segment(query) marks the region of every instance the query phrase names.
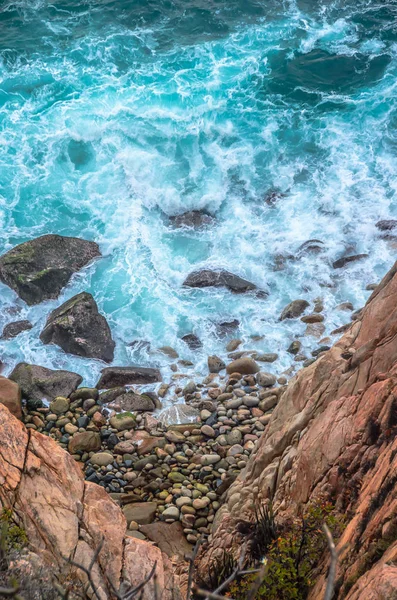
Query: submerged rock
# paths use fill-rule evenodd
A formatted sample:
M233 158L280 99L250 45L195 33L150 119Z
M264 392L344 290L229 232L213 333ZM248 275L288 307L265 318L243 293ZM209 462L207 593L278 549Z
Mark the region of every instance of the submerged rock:
M107 367L101 371L101 376L96 386L97 389L107 389L127 385L141 384L141 385L154 383L162 381L160 370L154 368L136 367Z
M77 238L65 237L57 235L46 235L21 244L17 246L0 257L0 280L11 288L29 305L35 305L45 300L57 298L63 288L69 281L71 276L97 257L101 256L98 245L94 242Z
M32 329L33 325L27 320L22 320L13 322L6 325L3 330L1 338L6 340L11 339L15 337L24 331Z
M194 210L182 214L170 217L169 219L171 223L174 227L181 228L181 227L188 228L200 228L207 225L211 225L214 221L214 217L203 211L198 210Z
M73 372L62 370L53 370L36 365L25 363L19 363L10 374L9 378L19 384L22 392L22 396L27 399L40 401L43 399L51 400L58 396L67 397L76 390L83 380L81 376Z
M216 287L225 287L236 293L242 293L258 289L254 284L234 274L222 269L213 270L209 269L203 269L190 273L183 283L183 286L195 288Z
M297 257L300 258L306 254L318 254L324 251L325 247L324 248L324 244L321 240L315 239L310 239L305 242L298 247L297 253Z
M309 305L307 301L302 299L298 299L293 301L285 307L280 316L280 321L287 319L292 319L300 317Z
M235 320L218 323L216 325L217 334L221 337L229 335L239 328L240 323L239 320L235 319L233 319Z
M179 358L179 354L178 353L175 349L170 346L163 346L159 348L158 347L158 351L167 356L170 358L175 359Z
M203 345L200 339L195 334L191 333L192 334L187 334L185 335L181 338L187 345L191 350L196 350L202 348Z
M69 300L51 313L40 336L41 341L46 344L53 343L59 346L68 353L90 358L97 358L109 363L113 360L115 343L112 338L110 329L106 320L98 311L97 305L91 294L82 292Z
M397 227L397 220L391 219L389 220L381 220L376 223L376 227L381 231L388 231Z
M264 197L264 202L269 206L273 208L276 205L277 201L285 197L286 197L287 194L280 191L281 190L274 189L270 189L272 190L268 190Z
M370 255L363 253L365 254L360 254L348 256L343 257L337 260L332 263L333 268L336 269L342 268L348 264L352 262L355 262L363 259L368 257Z

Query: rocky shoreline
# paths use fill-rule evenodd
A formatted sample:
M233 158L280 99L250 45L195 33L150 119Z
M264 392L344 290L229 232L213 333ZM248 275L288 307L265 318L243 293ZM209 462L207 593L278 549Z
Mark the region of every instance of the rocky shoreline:
M23 420L27 429L33 429L56 440L83 468L86 480L100 485L122 506L131 536L141 539L151 536L150 524L160 521L171 523L178 521L188 542L194 544L200 534L208 535L222 496L246 464L269 420L272 411L285 387L278 384L274 375L261 371L253 359L246 357L230 362L227 375L211 373L199 383L190 380L182 389L176 391L185 401L160 411L161 398L152 392L140 393L136 388L117 386L101 392L96 388L78 388L79 381L74 374L59 373L31 365L18 365L7 381L4 377L1 382L10 399L10 386L13 386L14 414L19 415L20 391L26 399L23 410ZM54 377L60 377L68 395L57 395L47 404L38 399L37 393L54 394ZM100 380L120 384L120 369L115 370L117 377L110 377L110 367ZM154 375L148 370L135 369L132 374L149 377ZM160 384L159 396L165 396L169 386ZM121 376L127 380L125 368ZM45 380L50 386L45 390Z
M290 368L278 377L261 369L261 365L276 362L277 353L245 350L243 340L231 337L239 323L220 323L220 334L225 335L225 348L230 363L217 356L208 356L208 376L191 379L175 363L170 366L174 374L169 383L163 383L160 371L155 368L111 366L103 369L95 388L79 387L83 381L79 374L24 363L18 364L8 378L0 378L0 398L17 418L22 418L27 428L51 437L81 465L86 480L102 486L122 508L127 521L129 536L139 539L151 539L159 544L159 523L174 524L173 532L178 527L180 544L194 544L200 535L209 535L224 493L245 467L297 365L309 366L330 348L331 338L321 338L325 331L322 299L318 298L311 303L299 298L286 306L280 315L280 321L300 319L306 327L305 335L314 340L311 357L304 353L299 339L294 339L288 349L292 363ZM101 256L97 244L80 239L49 235L18 246L0 258L0 279L12 288L30 305L58 296L74 272ZM65 352L110 363L113 359L115 346L110 328L90 294L81 292L51 312L40 336L41 342L56 344ZM193 287L224 286L234 293L253 292L261 297L267 294L249 282L224 270L202 270L191 274L183 285ZM7 324L3 332L4 340L32 327L28 321ZM182 337L191 350L200 350L201 341L193 333ZM336 308L352 313L352 321L361 314L348 302ZM159 351L172 360L179 358L174 349L164 345ZM179 366L195 366L187 361L179 361ZM348 325L331 333L341 333Z

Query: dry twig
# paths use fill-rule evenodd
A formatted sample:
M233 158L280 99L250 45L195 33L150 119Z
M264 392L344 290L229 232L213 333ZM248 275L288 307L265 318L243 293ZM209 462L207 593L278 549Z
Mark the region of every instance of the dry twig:
M189 558L189 565L188 582L187 587L186 600L190 599L193 581L194 569L194 563L198 553L198 551L203 539L201 535L197 540L193 551L190 557Z
M21 596L19 594L20 587L17 583L12 587L8 588L0 587L0 597L9 598L11 598L15 600L23 600Z
M324 600L331 600L334 590L334 586L336 574L336 569L338 556L334 541L331 533L329 529L325 523L323 526L323 530L326 536L331 557L331 561L328 576L326 589L324 597Z

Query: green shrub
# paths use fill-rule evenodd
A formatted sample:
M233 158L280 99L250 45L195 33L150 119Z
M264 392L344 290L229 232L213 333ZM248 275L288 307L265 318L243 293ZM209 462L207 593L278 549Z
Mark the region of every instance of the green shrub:
M13 550L20 550L27 545L28 540L25 530L13 523L13 514L11 510L4 508L0 514L0 553L4 556Z
M327 546L326 538L322 529L324 522L328 526L335 540L340 536L343 526L343 519L335 513L332 504L324 502L318 502L307 507L301 518L297 519L282 527L277 526L278 536L270 545L266 555L261 558L268 566L264 578L258 592L255 596L256 600L305 600L316 577L318 564ZM249 574L232 583L227 594L235 600L245 600L250 589L257 576L253 574Z

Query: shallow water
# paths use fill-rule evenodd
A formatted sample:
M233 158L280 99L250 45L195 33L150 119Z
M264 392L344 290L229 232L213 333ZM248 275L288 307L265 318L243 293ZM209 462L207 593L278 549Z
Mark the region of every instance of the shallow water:
M1 285L0 327L15 319L30 318L34 329L0 345L0 352L8 371L20 360L79 371L91 385L103 364L67 355L53 346L43 346L38 337L49 311L79 291L90 290L111 325L117 345L114 364L158 365L166 369L170 361L162 355L128 345L135 340L148 340L154 349L167 344L177 349L182 358L195 360L196 371L204 371L207 354L224 353L225 340L216 336L216 322L238 319L241 327L234 335L244 338L246 349L280 353L280 359L265 369L279 373L292 363L286 349L295 336L304 334L304 323L277 321L283 306L294 298L324 298L327 333L349 320L349 314L334 309L339 302L350 301L359 309L369 296L365 285L378 281L394 262L396 251L374 226L379 219L396 218L397 161L396 108L397 33L397 3L376 1L142 0L62 0L2 0L0 8L0 252L23 241L50 232L93 239L99 242L104 258L77 275L58 300L29 308L9 289ZM187 290L180 286L188 273L202 266L223 267L246 278L269 292L267 300L249 294L236 296L223 289ZM216 217L215 224L201 231L174 229L167 218L193 209L204 209ZM280 261L277 255L296 255L301 244L314 237L324 243L325 252ZM369 258L335 271L331 262L345 254L369 253ZM191 353L179 337L194 331L204 342L202 353ZM274 189L281 192L272 207L265 200ZM303 338L305 346L313 348L317 342ZM254 343L250 335L265 336Z

